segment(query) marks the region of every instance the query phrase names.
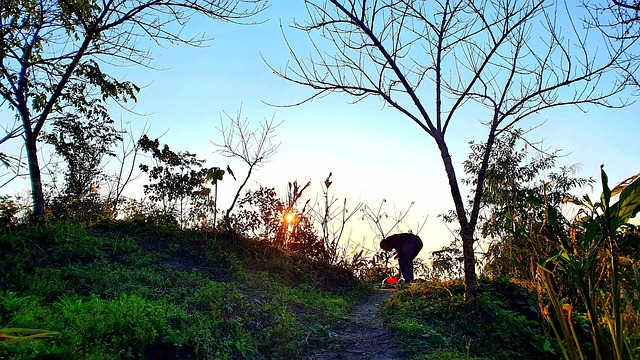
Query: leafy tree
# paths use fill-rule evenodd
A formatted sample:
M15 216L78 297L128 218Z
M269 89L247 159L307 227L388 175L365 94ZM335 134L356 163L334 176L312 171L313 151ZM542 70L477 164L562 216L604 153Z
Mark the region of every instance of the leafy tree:
M550 206L559 212L568 199L576 199L572 191L592 184L592 179L576 178L572 176L577 166L561 167L558 172L553 171L558 157L558 152L547 153L536 149L535 145L522 140L523 131L516 130L503 134L497 138L494 146L493 155L488 164L483 193L479 222L479 227L482 237L489 240L489 246L485 254L485 267L493 276L509 276L524 279L533 279L537 271L537 265L560 250L551 229L546 224L546 211ZM476 175L485 149L485 144L471 143L471 154L464 162L464 168L469 177L462 182L475 188ZM534 151L534 156L530 156L530 149Z
M154 42L180 43L197 46L206 42L206 38L188 34L183 30L194 16L201 15L213 19L242 23L265 8L266 3L260 0L173 0L165 1L127 0L105 1L75 0L3 0L0 5L0 96L16 114L16 122L5 126L7 133L0 142L19 137L24 139L31 184L34 215L44 215L45 205L37 145L44 126L54 118L72 119L71 114L93 120L96 113L106 117L106 101L110 99L119 103L134 100L139 88L131 82L119 80L107 74L102 65L150 64L151 56L145 46L140 46L143 39L150 39Z
M211 195L211 189L206 185L211 178L216 182L221 179L224 172L220 173L220 169L216 167L212 168L207 168L203 166L206 161L197 159L195 154L187 152L173 152L166 143L161 149L159 139L152 140L146 134L138 141L142 151L150 153L155 164L151 167L145 164L140 164L140 169L149 175L151 183L144 186L144 191L150 200L161 204L163 213L169 215L177 214L182 227L189 220L202 224L208 213L216 211L214 199ZM184 215L190 211L192 216L187 220Z
M584 31L572 20L573 9L565 9L562 2L538 0L514 1L473 1L465 0L428 2L399 0L306 0L309 17L308 23L295 23L293 27L307 33L312 45L312 55L303 55L288 42L292 60L283 70L274 69L284 79L312 88L314 93L308 100L340 91L361 100L368 97L376 97L411 120L434 141L439 151L446 172L460 232L464 260L465 292L468 301L474 301L477 293L474 245L487 169L496 137L532 114L557 106L594 104L612 106L607 99L623 90L623 85L607 76L621 66L633 67L635 62L623 56L636 39L609 44L606 56L586 44L598 43L602 34ZM468 127L470 113L486 126L485 147L476 176L474 196L471 206L466 206L450 150L449 130L460 123Z
M12 228L17 225L19 221L18 214L23 210L21 204L15 200L20 200L19 198L17 199L7 196L0 196L0 228L5 230Z
M323 241L316 233L311 218L310 209L307 205L309 201L305 202L301 207L298 203L303 192L311 183L302 186L295 181L289 184L285 202L277 196L275 189L262 187L254 191L247 191L246 195L238 202L239 211L233 218L234 227L256 239L317 259L326 259L328 254Z
M122 135L115 128L112 121L108 116L101 119L78 119L76 115L54 120L52 131L44 135L44 140L55 147L56 153L62 156L67 165L64 171L65 187L63 193L72 198L81 199L91 192L93 187L97 186L99 181L98 177L101 173L101 166L105 155L113 156L113 146L117 141L122 140Z
M273 242L283 227L284 205L273 188L266 188L261 186L258 190L249 190L245 195L238 203L238 214L234 216L234 226L252 237L261 240L259 241Z
M448 246L443 247L441 250L433 251L431 254L432 261L431 262L431 273L428 274L431 279L441 281L446 280L450 280L458 278L463 274L463 259L459 244L453 243Z
M128 184L140 176L141 172L136 172L138 155L141 151L131 124L127 130L121 122L118 128L109 116L102 119L89 120L65 119L54 119L52 129L43 135L44 141L54 146L55 154L62 158L64 164L53 162L42 170L49 173L50 181L45 184L45 191L48 217L72 220L82 224L118 217L124 201L123 193ZM59 182L61 175L64 181L60 187ZM146 125L142 130L143 135L148 129Z

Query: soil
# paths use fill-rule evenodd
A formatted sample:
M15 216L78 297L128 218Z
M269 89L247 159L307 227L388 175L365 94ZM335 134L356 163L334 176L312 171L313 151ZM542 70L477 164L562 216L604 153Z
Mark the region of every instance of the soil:
M317 351L312 355L305 358L309 360L330 360L335 359L346 360L386 360L406 358L401 350L394 346L395 341L391 332L386 329L379 313L381 304L395 289L374 289L371 295L355 308L347 317L345 324L332 334L332 341L322 349Z

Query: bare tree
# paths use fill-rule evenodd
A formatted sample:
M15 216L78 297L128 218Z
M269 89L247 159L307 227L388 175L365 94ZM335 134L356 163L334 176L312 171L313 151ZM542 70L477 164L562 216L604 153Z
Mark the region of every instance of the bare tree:
M137 179L141 176L142 172L136 172L137 159L141 152L141 147L137 140L148 134L149 127L148 123L144 126L138 135L135 134L131 123L128 123L128 130L125 130L124 125L121 120L120 125L120 130L123 135L119 140L117 144L117 150L114 150L115 164L114 170L107 175L106 188L106 192L107 202L112 210L115 219L118 213L119 207L123 200L125 188L133 181Z
M394 204L391 212L384 209L387 204L387 200L383 199L375 212L369 205L364 205L361 210L362 212L362 219L366 220L371 229L378 234L380 239L386 238L390 234L395 231L402 230L401 227L407 227L408 231L418 236L426 224L428 216L426 216L417 222L415 226L407 225L408 219L407 219L415 202L411 202L404 211L397 209Z
M467 301L474 301L477 295L474 246L476 228L487 167L496 136L533 114L552 107L593 104L614 107L607 99L623 90L624 86L608 75L627 58L621 56L635 40L624 41L602 49L590 44L603 44L596 37L602 34L584 30L573 22L570 10L552 1L536 0L511 1L507 0L482 1L460 0L419 1L405 0L305 0L310 21L296 24L292 27L307 33L312 46L311 54L304 56L287 41L292 59L286 67L272 70L284 79L312 88L315 92L306 101L335 92L347 93L359 100L372 96L402 113L433 139L439 151L446 172L459 226L463 250ZM468 108L486 127L486 145L470 207L466 207L450 152L450 145L446 136L449 129L469 117Z
M320 225L321 235L325 250L325 260L331 264L337 264L340 259L341 254L339 252L341 245L346 252L346 246L341 243L347 224L358 212L362 206L361 201L350 209L347 206L347 198L342 199L342 204L337 197L329 195L329 189L333 182L331 180L332 173L330 172L322 185L323 196L322 201L317 201L311 208L311 213L315 221Z
M263 10L268 5L262 0L96 0L43 0L25 1L3 0L0 4L0 96L15 113L19 123L16 127L5 126L7 133L1 140L23 137L25 145L33 198L33 211L36 216L44 214L44 199L37 143L42 130L52 117L70 115L82 118L104 118L108 116L104 101L110 99L119 103L134 100L139 88L130 82L118 80L103 72L101 66L126 65L135 64L149 66L152 59L144 40L149 39L151 43L179 43L197 46L203 45L208 39L203 35L191 36L184 30L191 19L198 15L217 20L247 23L248 19Z
M226 157L239 159L248 166L247 173L243 181L237 190L232 202L225 213L224 218L227 227L231 226L230 215L237 202L239 197L255 169L260 167L276 154L280 143L274 143L275 131L283 122L275 123L275 114L270 120L266 119L260 123L260 129L250 129L248 118L242 119L242 109L240 108L234 118L225 112L224 114L230 124L226 125L223 117L221 117L219 131L222 136L222 143L214 143L218 148L218 152ZM228 166L227 171L231 170ZM234 174L230 173L234 178Z
M615 44L621 42L626 42L640 38L640 1L634 0L620 0L606 1L583 1L583 5L588 11L589 16L585 18L585 23L588 27L602 31L607 40ZM630 84L636 87L636 90L640 89L640 83L638 76L640 69L636 66L629 66L629 61L623 63L620 69L625 76L625 81ZM637 50L624 54L630 59L638 59L640 55Z

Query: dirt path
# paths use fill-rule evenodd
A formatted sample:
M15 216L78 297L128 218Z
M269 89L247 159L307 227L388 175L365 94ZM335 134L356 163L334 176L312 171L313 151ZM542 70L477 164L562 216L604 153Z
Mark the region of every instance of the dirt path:
M402 359L403 352L393 345L392 335L386 330L379 315L379 308L382 303L394 290L384 289L376 289L366 300L354 309L348 316L346 325L343 329L337 330L333 341L329 347L318 351L306 359L311 360L329 360L334 359L361 360L381 360Z

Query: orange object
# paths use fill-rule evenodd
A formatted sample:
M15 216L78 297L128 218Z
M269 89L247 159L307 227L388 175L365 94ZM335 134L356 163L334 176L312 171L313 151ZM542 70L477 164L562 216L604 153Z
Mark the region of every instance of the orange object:
M387 277L384 281L383 283L390 284L396 284L398 283L398 279L399 278L391 276L393 277Z

